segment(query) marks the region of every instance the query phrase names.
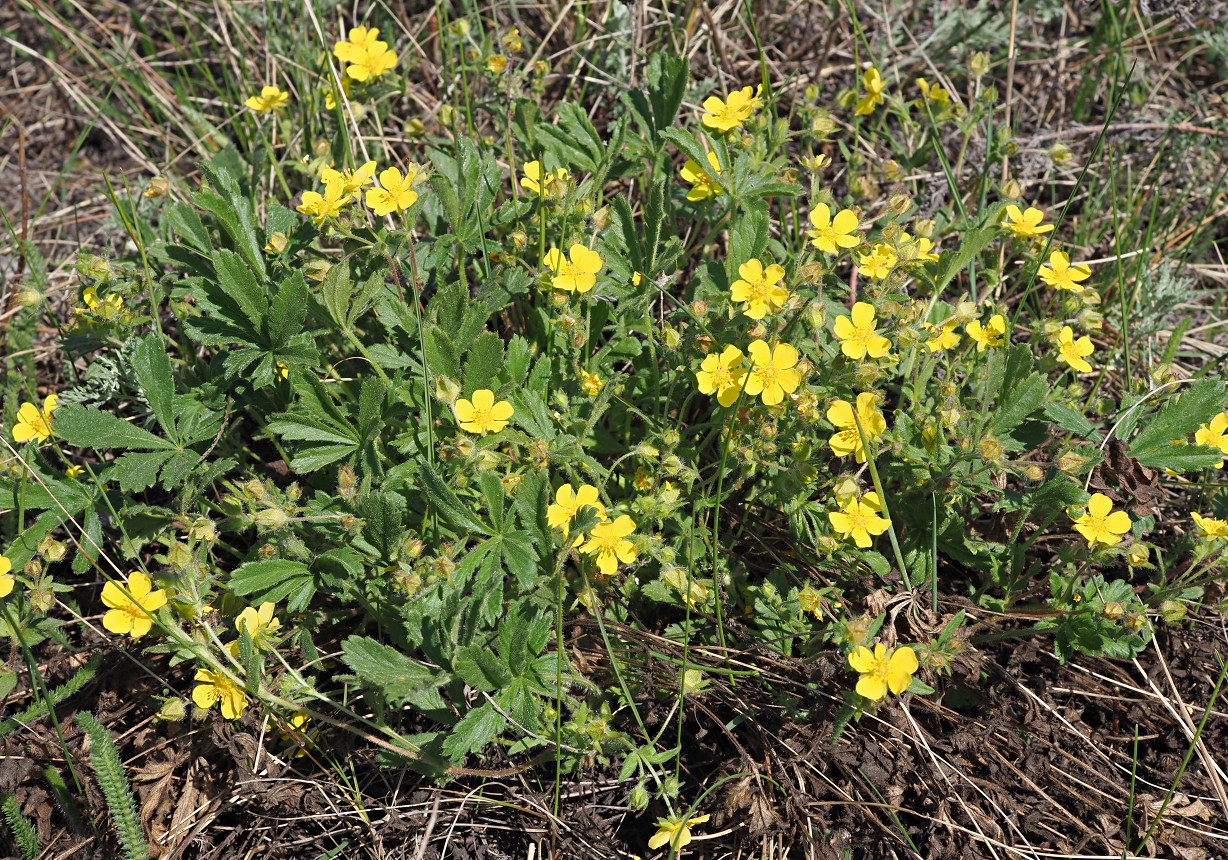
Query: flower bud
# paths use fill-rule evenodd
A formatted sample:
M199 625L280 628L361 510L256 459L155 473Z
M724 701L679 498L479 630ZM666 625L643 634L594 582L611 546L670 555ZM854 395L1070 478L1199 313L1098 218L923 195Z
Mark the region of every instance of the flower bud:
M288 242L288 237L284 232L276 231L269 236L269 240L264 247L265 251L270 253L279 254L285 250Z
M1017 180L1011 178L1002 183L1000 190L1001 197L1009 200L1020 199L1022 195L1020 186Z
M331 268L331 264L324 260L315 259L308 262L304 268L304 273L308 279L318 283L323 281L327 276Z
M988 436L980 440L978 447L982 458L988 461L996 461L1000 459L1004 450L1000 442L992 437Z
M1128 563L1132 566L1139 566L1148 563L1150 547L1147 543L1140 541L1136 541L1130 547L1127 552L1127 557Z
M270 507L255 514L253 518L254 523L260 527L275 530L282 528L288 521L289 517L284 510L278 507Z
M25 287L18 290L16 296L16 302L18 306L25 308L33 308L38 306L43 300L43 296L40 291L32 287Z
M1140 632L1147 624L1146 616L1142 613L1132 612L1127 615L1124 625L1129 631L1136 633Z
M1174 624L1178 623L1186 618L1188 610L1186 605L1182 602L1171 600L1165 600L1160 603L1159 610L1162 616L1167 623Z
M187 545L180 541L174 541L171 545L167 553L167 563L174 571L182 571L186 569L193 563L194 559L192 552Z
M1059 455L1056 465L1061 472L1068 475L1075 475L1079 473L1087 461L1084 457L1073 451L1067 451Z
M160 721L171 722L179 722L183 720L187 711L185 701L181 698L176 697L166 699L163 703L155 718Z
M147 199L155 199L165 196L169 190L169 183L166 177L162 176L155 176L150 181L143 193L143 197Z
M1108 620L1113 621L1120 619L1125 613L1125 608L1123 604L1117 601L1106 602L1101 612L1102 616Z
M987 53L983 52L975 52L971 57L969 61L969 70L972 75L977 78L981 77L987 73L990 65L990 59Z
M650 801L649 793L641 783L631 790L628 796L627 802L628 806L633 813L640 813L646 809Z
M53 538L49 533L37 544L37 552L49 563L55 563L60 561L65 557L67 550L66 544Z

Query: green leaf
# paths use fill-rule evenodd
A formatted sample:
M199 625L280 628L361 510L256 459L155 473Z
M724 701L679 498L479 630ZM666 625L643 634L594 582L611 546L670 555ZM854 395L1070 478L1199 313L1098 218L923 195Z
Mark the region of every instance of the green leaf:
M498 735L507 725L506 720L489 701L481 706L470 711L453 728L443 745L444 752L453 763L460 765L468 754L480 751Z
M1176 440L1184 440L1193 434L1201 424L1207 423L1222 410L1225 399L1225 382L1221 379L1204 379L1193 383L1179 396L1168 401L1159 412L1130 442L1129 455L1142 462L1144 456L1168 447Z
M269 344L276 350L286 346L290 339L301 332L308 310L308 292L304 276L301 270L296 270L292 275L281 282L273 301L268 320Z
M176 446L170 442L109 413L102 412L94 407L84 407L77 404L70 404L56 410L54 427L57 435L69 444L98 450L108 449L175 450Z
M992 209L982 221L983 226L965 233L959 248L942 253L937 268L935 279L936 290L939 294L955 276L969 265L976 256L991 242L1001 234L1000 219L1006 205L998 205Z
M389 700L402 701L433 685L435 673L429 668L396 649L364 636L351 635L342 642L343 661L363 682L381 690Z
M238 254L224 249L219 249L214 252L213 259L218 281L225 293L243 313L254 330L261 331L266 311L266 304L264 294L250 268Z
M245 563L231 573L230 590L240 597L253 596L253 603L267 601L277 603L285 599L287 608L291 612L299 612L306 609L316 590L314 575L309 567L301 562L284 559L272 559Z
M1215 467L1224 460L1224 452L1218 448L1202 445L1177 444L1138 452L1135 458L1141 465L1156 469L1170 469L1176 472L1196 471Z
M479 389L496 387L494 381L503 368L504 358L504 348L502 339L494 332L484 331L477 338L466 357L464 365L464 390L470 392Z
M419 476L421 487L431 504L453 525L484 536L491 536L491 530L477 519L446 484L430 463L422 463Z
M145 453L128 453L115 460L110 471L111 476L118 480L121 488L126 494L145 490L155 482L159 469L171 458L175 456L174 451L157 451Z
M1004 388L993 416L992 426L1000 433L1005 434L1016 427L1041 406L1048 391L1048 383L1043 375L1036 373L1025 378L1015 385Z
M344 329L349 328L349 308L352 295L352 285L349 265L348 261L343 260L330 268L320 286L322 300L332 319L336 324Z
M174 382L164 341L158 335L150 334L141 340L133 351L131 364L139 386L163 431L173 440L177 440L176 428L173 408L174 394Z
M453 668L456 673L466 684L486 692L493 692L505 686L513 677L511 670L487 646L464 646L458 650L456 658L453 663Z
M1094 425L1081 413L1063 404L1056 402L1051 402L1044 405L1044 416L1063 429L1085 438L1092 438L1096 433Z

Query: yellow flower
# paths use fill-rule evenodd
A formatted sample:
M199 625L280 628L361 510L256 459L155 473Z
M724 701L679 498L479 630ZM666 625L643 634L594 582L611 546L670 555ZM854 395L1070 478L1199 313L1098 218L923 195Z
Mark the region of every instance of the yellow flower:
M1210 517L1205 517L1197 512L1192 512L1191 516L1200 531L1203 538L1210 540L1228 539L1228 521Z
M274 616L275 604L265 600L257 609L249 606L242 611L235 620L236 631L246 630L253 642L253 646L259 649L271 646L273 636L281 626L280 620Z
M80 465L74 464L67 467L65 471L65 476L74 479L81 476L85 471L84 467Z
M785 277L785 270L778 264L771 264L765 268L760 260L752 259L738 267L740 278L731 284L731 297L734 302L745 303L744 314L751 319L760 320L771 310L781 308L789 295L788 291L778 283Z
M335 57L345 63L356 62L368 48L377 45L387 45L378 39L380 32L379 28L368 28L364 26L357 26L348 31L348 41L339 41L335 43L333 52Z
M797 598L801 609L805 612L811 612L814 616L816 620L822 620L822 598L820 592L814 589L809 582L799 592Z
M106 582L101 593L102 602L110 609L103 616L103 627L110 632L120 635L129 634L135 640L149 632L152 627L152 613L166 604L167 597L164 589L152 590L152 583L144 573L134 572L128 576L126 591L114 582Z
M794 368L800 358L797 350L789 344L780 343L773 350L764 340L755 340L747 347L751 366L745 385L745 392L751 396L759 395L764 405L773 406L782 402L786 394L792 394L801 384L801 372Z
M581 374L581 385L582 389L589 397L596 397L604 385L604 382L597 374L584 371Z
M1044 215L1040 209L1029 207L1023 212L1016 204L1011 204L1006 207L1006 215L1001 223L1001 225L1020 237L1025 238L1042 235L1053 230L1054 225L1042 225Z
M696 375L698 391L706 395L716 394L720 406L730 407L738 398L747 369L742 365L743 353L737 346L729 345L721 354L711 353L705 357Z
M287 379L289 375L289 368L284 362L276 361L274 371L277 377L283 380Z
M493 54L486 60L486 66L489 72L494 75L501 75L506 71L508 64L508 60L505 55Z
M834 322L834 334L841 343L841 350L844 355L853 360L860 360L868 356L873 359L881 358L889 352L892 343L886 338L878 334L875 324L876 311L872 304L858 301L854 304L849 315L838 316Z
M377 163L371 159L358 168L339 171L332 167L326 167L321 172L321 180L326 183L337 181L341 181L343 194L352 194L360 191L372 183Z
M474 392L471 400L463 398L457 400L454 407L459 426L465 431L484 435L489 432L497 432L505 428L514 413L514 409L510 402L503 400L496 402L492 391L488 389L481 389Z
M694 160L687 160L680 172L681 177L684 181L692 183L692 187L688 192L686 200L693 202L698 202L720 194L724 191L721 186L715 182L714 177L721 174L719 162L714 152L708 151L707 160L712 169L711 173L707 172Z
M833 219L827 204L819 203L812 209L809 218L813 228L807 231L811 245L826 253L832 254L839 253L838 248L852 248L860 244L860 238L854 234L859 224L856 214L850 209L840 210Z
M926 78L917 78L915 82L922 93L924 99L934 102L940 106L952 104L949 92L938 83L930 85Z
M5 598L13 591L16 582L15 578L11 573L12 566L11 561L7 556L0 555L0 598Z
M547 507L547 520L549 525L560 530L566 539L569 534L570 525L582 507L593 507L600 519L604 520L607 511L600 500L598 488L592 485L582 484L577 491L569 484L562 484L556 492L555 502Z
M394 211L401 212L408 210L418 199L418 194L413 187L417 172L417 165L411 165L403 177L398 167L389 167L379 173L379 188L368 189L365 194L366 205L378 216L385 216Z
M877 643L873 652L863 646L855 647L848 657L850 666L861 675L856 686L856 692L865 698L874 701L883 700L888 690L897 695L902 694L911 683L912 677L919 667L915 652L910 647L902 646L888 651L883 643Z
M930 262L936 262L940 259L940 255L934 252L935 245L933 241L926 237L920 237L915 240L914 246L916 253L916 259L921 261Z
M1195 444L1212 447L1217 447L1228 456L1228 412L1221 412L1212 419L1210 423L1201 425L1195 432ZM1222 460L1215 468L1222 468L1223 464Z
M656 823L658 830L649 840L648 845L649 849L655 850L668 844L675 853L692 842L691 829L697 825L705 823L710 819L710 815L705 814L685 819L679 818L675 819L659 818Z
M325 93L325 106L327 110L332 111L336 109L338 104L337 92L331 85L331 80L329 88ZM350 95L352 80L343 70L341 77L341 90L347 99Z
M1092 365L1085 359L1095 350L1089 336L1083 336L1075 340L1071 326L1063 326L1060 331L1058 340L1059 360L1066 363L1076 371L1084 373L1092 371Z
M613 521L600 523L593 528L587 542L580 548L582 553L597 556L597 567L602 575L608 576L616 572L619 562L629 563L635 560L637 554L634 544L626 538L634 532L636 524L630 517L624 514Z
M351 79L358 82L364 82L381 76L395 67L398 60L397 54L384 43L377 41L366 47L360 54L353 54L345 71L346 75Z
M961 337L954 330L958 321L952 317L937 324L927 322L922 324L922 328L931 336L924 343L931 353L942 351L952 348L960 343Z
M1001 346L1004 342L1006 330L1006 320L1001 314L994 314L985 326L978 320L974 320L968 323L965 328L967 334L976 343L978 353L988 348Z
M1049 258L1050 266L1042 266L1037 274L1044 283L1057 289L1070 291L1078 293L1083 291L1084 287L1080 282L1088 279L1091 275L1091 269L1087 265L1079 264L1071 265L1067 254L1058 250L1053 250Z
M579 243L575 243L570 248L566 257L558 248L552 248L547 252L544 262L545 267L554 273L551 282L553 288L571 292L587 293L595 286L597 274L604 268L604 262L599 254Z
M833 528L843 537L853 539L858 547L867 548L872 545L872 536L877 536L887 531L890 525L890 521L880 516L881 504L876 492L868 492L861 499L851 498L842 506L842 510L829 512L828 517Z
M866 463L866 453L858 427L858 420L866 441L870 442L887 431L885 418L876 406L876 395L872 392L861 392L856 399L856 414L852 404L844 400L835 400L826 413L827 420L838 430L829 441L829 447L838 456L854 455L857 463Z
M262 87L260 94L251 96L245 100L245 106L255 112L261 114L285 108L288 104L289 94L281 90L277 85Z
M543 172L541 163L535 160L525 163L523 167L524 176L520 180L521 187L536 195L543 196L550 196L558 191L562 184L570 178L570 174L567 168L560 167L553 171Z
M314 191L303 192L297 211L312 218L317 227L322 226L325 221L338 215L351 200L351 196L344 193L344 182L339 179L325 184L325 191L323 195Z
M1072 518L1075 530L1086 538L1090 547L1094 547L1097 542L1110 547L1120 542L1123 535L1131 531L1131 522L1128 514L1124 511L1112 512L1113 502L1109 497L1101 493L1095 493L1090 497L1081 516Z
M755 91L748 86L729 94L725 101L716 96L711 96L703 102L704 113L701 118L703 125L725 133L742 125L762 104L758 94L762 87Z
M45 442L52 434L51 424L52 414L58 407L58 396L53 394L46 396L42 410L30 402L26 402L21 405L17 414L17 423L13 428L13 437L16 442L21 443L32 440L39 444Z
M883 244L877 244L870 255L859 255L858 269L873 280L879 281L885 278L895 266L898 260L891 248Z
M85 305L85 309L78 308L74 309L78 313L88 310L105 319L110 319L116 316L123 306L123 298L119 295L114 293L100 298L95 288L91 286L85 288L82 295L82 299Z
M247 697L243 690L223 673L207 669L198 669L194 678L199 683L193 688L192 701L203 710L211 709L214 704L220 703L220 710L225 719L231 720L239 718L247 706Z
M880 74L876 68L872 66L863 73L863 82L865 93L857 102L855 108L855 115L866 116L873 113L877 105L882 104L885 85Z

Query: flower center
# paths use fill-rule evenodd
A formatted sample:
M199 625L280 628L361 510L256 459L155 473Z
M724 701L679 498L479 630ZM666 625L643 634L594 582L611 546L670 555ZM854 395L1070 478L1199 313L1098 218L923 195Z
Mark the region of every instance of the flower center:
M749 302L754 303L766 303L769 298L771 288L766 279L747 280L748 288Z
M866 530L866 516L859 510L848 510L846 513L851 532L855 532L861 530Z
M479 409L475 407L472 422L473 423L481 427L485 427L489 425L491 420L491 413L487 410Z
M732 375L728 367L721 366L712 372L712 380L714 388L722 388L727 387L733 383Z
M770 364L756 369L756 373L760 378L765 389L776 385L779 372L778 368Z

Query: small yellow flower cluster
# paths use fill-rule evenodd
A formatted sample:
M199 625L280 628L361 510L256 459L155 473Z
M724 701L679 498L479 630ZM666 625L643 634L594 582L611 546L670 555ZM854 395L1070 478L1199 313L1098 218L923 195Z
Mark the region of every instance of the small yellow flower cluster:
M635 546L628 538L635 532L636 524L632 518L624 514L609 522L607 511L600 499L597 487L585 484L576 489L570 484L563 484L556 492L555 501L547 508L547 520L550 526L561 531L565 540L569 537L570 526L582 508L589 507L595 511L599 519L598 523L593 527L586 543L583 534L577 535L571 546L579 548L581 553L596 556L597 570L604 576L612 575L621 563L632 563L638 555Z
M47 396L41 409L31 402L25 402L19 408L17 416L17 422L12 431L14 440L18 443L33 441L37 444L42 444L53 434L51 424L53 412L59 407L57 395L53 394Z
M706 156L712 172L707 171L691 158L687 160L680 172L681 178L692 185L686 196L687 201L700 202L714 197L723 193L723 189L716 181L715 177L719 177L722 171L716 155L713 151L709 151Z
M352 81L363 82L380 77L394 68L398 60L397 54L383 41L379 40L379 29L360 26L349 29L348 40L337 41L334 46L333 54L344 66L345 77Z
M395 212L405 212L415 204L419 196L414 186L422 177L421 166L412 162L408 163L404 174L396 167L389 167L379 173L379 187L366 188L372 183L376 168L375 161L368 161L359 168L340 171L328 166L320 174L325 187L324 194L311 190L303 193L297 211L312 218L316 226L322 226L326 221L338 216L350 202L358 199L365 187L365 203L376 216L383 217Z
M496 401L493 391L486 389L478 389L467 399L462 397L455 402L454 411L458 424L463 431L483 435L504 430L514 413L514 408L511 403L505 400Z
M701 118L703 125L724 133L740 128L761 106L762 85L754 89L748 86L727 95L727 99L723 100L716 96L711 96L703 102L704 113Z
M854 114L858 116L867 116L872 114L877 106L884 103L884 96L885 84L879 72L873 65L863 72L862 81L865 92L855 105Z
M578 243L573 243L565 256L558 248L552 248L547 252L543 262L544 267L552 273L551 285L555 289L583 294L589 291L595 286L598 274L604 267L604 262L600 254Z
M218 704L224 718L229 720L238 719L246 708L248 703L247 696L242 687L224 672L203 668L197 670L194 679L199 683L193 688L192 701L203 710L207 710ZM236 631L248 633L254 648L259 651L270 651L276 644L275 634L281 627L281 622L275 615L275 604L266 600L258 608L247 607L235 618ZM233 640L225 646L230 655L237 658L239 651L239 640Z
M533 160L524 164L523 169L523 175L519 183L522 188L539 197L556 197L561 196L571 175L567 168L560 167L553 171L545 171L540 161Z
M1211 447L1218 447L1228 457L1228 412L1221 412L1212 418L1209 423L1200 425L1195 434L1195 444ZM1223 468L1223 459L1215 468Z
M1123 511L1113 511L1113 502L1109 497L1101 493L1093 493L1079 515L1075 517L1076 509L1069 512L1075 528L1088 542L1089 547L1094 548L1097 543L1112 547L1122 540L1122 536L1130 532L1132 526L1129 515Z
M789 344L779 343L773 348L762 340L754 340L748 347L750 367L743 367L743 353L737 346L729 345L720 354L712 353L706 357L696 375L698 391L707 395L716 394L720 406L732 406L742 391L751 396L759 396L764 405L775 406L783 402L785 395L794 393L801 383L801 372L795 368L799 359L798 351Z
M864 646L856 646L848 657L849 665L861 675L855 688L857 693L868 700L875 701L883 699L889 691L899 696L907 690L919 666L916 654L911 647L902 646L889 650L881 643L877 643L872 652Z
M245 100L245 106L257 114L265 114L283 109L288 105L289 93L283 91L276 85L263 86L259 94L253 95Z
M882 508L877 492L871 491L860 497L852 496L841 506L841 510L828 512L828 518L833 528L843 537L852 539L859 548L869 548L872 544L872 537L880 535L887 531L890 526L890 521L880 516Z

